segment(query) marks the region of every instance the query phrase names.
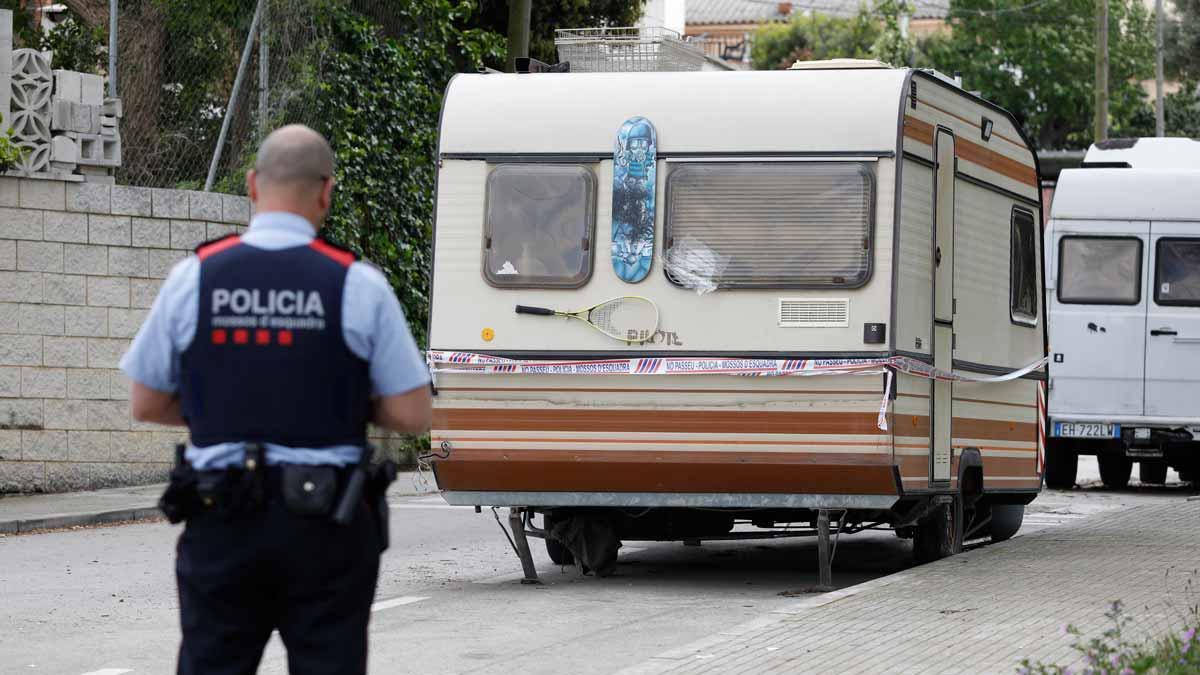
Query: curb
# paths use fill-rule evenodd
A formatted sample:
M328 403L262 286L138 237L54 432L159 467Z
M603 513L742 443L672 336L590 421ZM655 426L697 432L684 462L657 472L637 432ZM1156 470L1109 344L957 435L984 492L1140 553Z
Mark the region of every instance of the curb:
M9 521L0 521L0 535L19 534L38 530L57 529L114 523L123 521L157 519L162 517L161 511L155 506L138 508L130 508L94 513L64 515Z

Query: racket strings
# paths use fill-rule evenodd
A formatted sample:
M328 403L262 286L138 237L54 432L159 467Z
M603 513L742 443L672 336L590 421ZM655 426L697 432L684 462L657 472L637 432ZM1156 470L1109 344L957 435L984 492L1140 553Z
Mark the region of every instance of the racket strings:
M642 341L649 338L657 329L658 319L658 308L648 299L636 297L623 297L604 302L592 309L588 319L597 329L613 338L624 340Z

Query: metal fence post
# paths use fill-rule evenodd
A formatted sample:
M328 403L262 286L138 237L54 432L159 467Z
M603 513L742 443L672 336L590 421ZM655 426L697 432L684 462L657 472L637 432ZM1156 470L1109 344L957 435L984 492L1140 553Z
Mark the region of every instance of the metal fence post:
M211 191L224 145L248 64L250 56L256 37L261 16L263 10L264 0L258 0L241 58L219 135L210 165L204 188L205 193Z
M118 16L119 0L109 0L110 19L109 34L108 67L108 95L111 99L117 97L118 31Z
M265 138L267 132L269 101L269 47L268 43L270 19L270 0L264 0L259 36L259 119L258 130L259 139Z

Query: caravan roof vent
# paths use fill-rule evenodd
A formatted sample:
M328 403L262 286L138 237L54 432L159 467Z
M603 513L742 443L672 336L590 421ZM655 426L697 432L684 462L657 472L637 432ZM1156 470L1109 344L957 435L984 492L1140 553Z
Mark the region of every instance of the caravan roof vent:
M779 308L778 325L785 328L802 327L847 327L849 323L849 299L779 298Z
M555 29L555 42L560 62L570 62L570 72L632 72L699 71L705 62L704 50L687 41L675 31L660 27L601 27L599 28Z
M845 58L838 58L825 60L798 60L789 68L795 70L827 70L850 69L890 69L891 66L878 60Z

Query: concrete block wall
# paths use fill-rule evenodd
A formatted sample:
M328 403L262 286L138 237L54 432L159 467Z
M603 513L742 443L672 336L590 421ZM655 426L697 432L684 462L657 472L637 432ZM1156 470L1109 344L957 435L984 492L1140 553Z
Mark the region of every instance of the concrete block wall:
M0 493L65 491L164 481L169 471L173 444L185 436L179 430L134 422L128 414L128 382L116 366L148 312L160 286L173 264L205 240L245 229L251 210L247 199L239 196L62 181L0 177Z

